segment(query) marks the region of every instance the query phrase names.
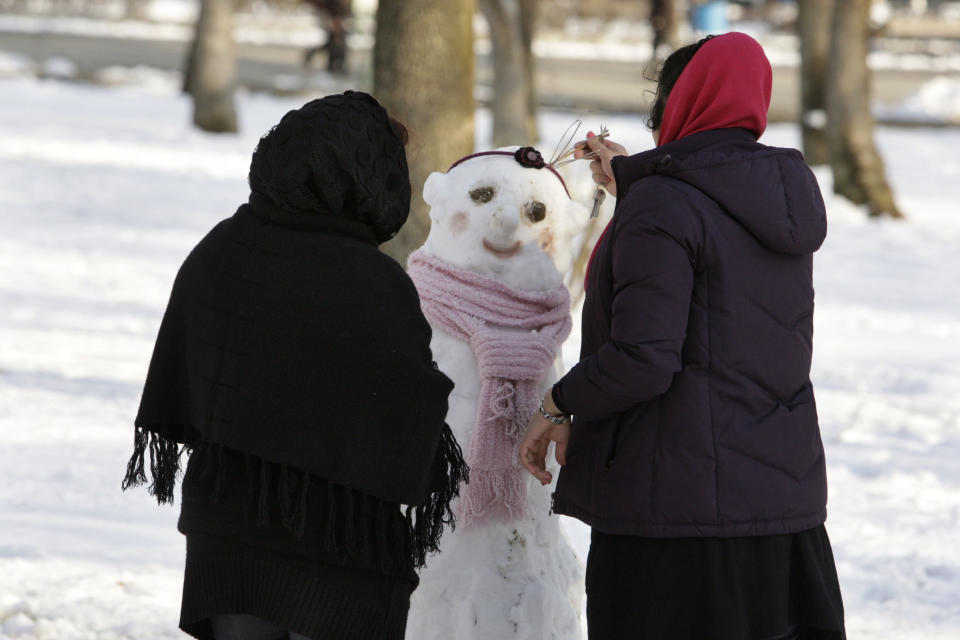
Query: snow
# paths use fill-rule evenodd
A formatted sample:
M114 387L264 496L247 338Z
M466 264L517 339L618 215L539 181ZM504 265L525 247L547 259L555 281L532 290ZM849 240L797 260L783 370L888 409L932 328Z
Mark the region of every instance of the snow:
M170 22L191 23L196 19L199 9L199 3L194 0L153 0L147 5L146 15L151 21L160 22Z
M178 71L165 71L146 66L127 66L115 65L99 69L94 75L94 81L106 85L135 85L139 91L150 90L155 90L166 95L182 87L182 74Z
M208 136L189 128L189 103L171 86L100 88L28 78L0 79L0 86L0 304L0 638L176 638L184 541L175 528L177 508L159 507L141 490L121 493L119 486L132 441L131 425L156 332L176 270L189 249L217 221L230 214L246 195L245 170L258 137L299 101L241 94L238 100L243 131L239 136ZM868 221L861 210L829 194L829 172L818 168L830 215L830 235L815 260L817 299L814 376L830 478L829 528L843 591L850 637L878 640L953 640L960 636L960 356L960 217L956 216L960 165L958 129L879 129L878 142L907 222ZM638 115L593 113L584 117L589 128L608 125L614 138L636 152L652 145ZM540 119L546 141L555 141L575 115L548 111ZM763 138L769 144L797 146L800 132L794 126L776 125ZM562 523L581 559L586 558L589 532L566 518ZM592 190L580 164L572 177L574 196L587 204ZM479 113L478 147L489 148L489 113ZM576 358L577 328L563 351L568 363Z
M75 77L77 73L77 69L76 65L71 59L60 56L55 56L45 60L42 66L42 71L43 75L49 78L64 79L71 79Z
M96 37L104 37L130 39L144 39L172 41L186 41L193 36L192 26L176 22L158 23L130 20L105 20L94 18L66 16L42 16L3 14L0 17L0 31L41 34L48 33L69 34Z
M35 65L32 59L28 56L8 52L0 51L0 77L32 75L35 71Z
M139 39L179 42L189 41L194 35L194 26L181 14L161 22L128 19L108 20L89 17L0 14L0 32L6 31L41 34L50 33L75 35L100 38ZM320 44L323 40L318 21L308 13L301 15L286 16L282 19L266 20L248 14L236 16L234 34L237 42L243 44L310 47ZM350 45L370 47L372 41L368 36L351 36Z
M815 109L804 113L803 120L804 124L810 127L821 129L825 128L828 123L827 114L825 110L819 109Z
M875 105L874 112L880 117L912 122L940 122L952 124L960 124L960 76L938 76L927 82L914 93L906 98L900 105L889 107L881 105Z

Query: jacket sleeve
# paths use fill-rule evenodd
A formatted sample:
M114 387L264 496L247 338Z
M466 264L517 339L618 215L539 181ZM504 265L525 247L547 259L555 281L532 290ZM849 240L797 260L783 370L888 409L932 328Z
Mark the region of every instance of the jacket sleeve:
M599 350L576 365L556 384L565 409L583 420L603 420L665 393L682 364L681 354L689 313L694 280L694 271L702 234L697 220L681 190L658 181L657 187L647 186L632 189L618 211L612 239L612 267L613 279L610 338Z

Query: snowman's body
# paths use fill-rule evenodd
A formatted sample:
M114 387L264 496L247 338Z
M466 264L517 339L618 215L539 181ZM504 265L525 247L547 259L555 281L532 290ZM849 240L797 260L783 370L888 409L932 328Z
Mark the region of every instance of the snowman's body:
M561 529L558 517L549 515L551 489L524 472L527 495L527 516L511 522L484 523L444 533L440 554L430 557L412 600L406 640L570 640L582 637L580 619L583 597L583 567ZM524 168L505 155L470 160L446 174L434 174L427 182L423 196L431 207L432 229L422 251L462 269L469 269L518 289L545 291L562 286L563 275L570 265L569 241L586 221L586 209L570 200L559 180L546 169ZM471 345L435 325L431 348L438 365L454 382L447 420L465 451L469 448L477 415L482 383ZM561 372L559 361L540 380L540 392L546 392Z

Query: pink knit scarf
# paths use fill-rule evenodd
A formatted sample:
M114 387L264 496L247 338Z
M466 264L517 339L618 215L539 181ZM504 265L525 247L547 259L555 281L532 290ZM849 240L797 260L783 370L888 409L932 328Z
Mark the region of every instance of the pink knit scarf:
M476 358L482 383L473 433L468 450L470 481L461 492L458 519L465 528L488 522L509 522L526 516L526 490L516 453L527 423L539 405L541 380L556 358L557 351L571 331L569 291L564 286L545 292L518 290L476 273L457 268L420 250L409 256L408 271L418 290L423 311L431 323L469 344Z

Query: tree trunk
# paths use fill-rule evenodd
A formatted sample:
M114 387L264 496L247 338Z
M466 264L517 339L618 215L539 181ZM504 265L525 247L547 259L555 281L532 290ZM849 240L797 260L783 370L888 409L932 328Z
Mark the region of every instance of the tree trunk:
M525 71L522 36L518 17L508 4L508 0L477 0L478 6L489 26L494 67L494 87L492 107L493 115L493 142L496 147L515 145L523 146L529 142L526 136L527 100L524 75Z
M377 13L377 26L374 53L374 78L375 94L388 110L409 128L411 139L407 151L412 188L411 215L398 236L384 246L384 250L404 265L408 254L424 243L430 225L427 207L422 198L423 183L432 171L444 171L453 161L472 152L474 147L474 61L472 21L475 10L474 0L380 0Z
M677 0L651 0L651 25L654 31L653 50L653 57L657 58L657 50L663 45L667 45L672 51L680 47L680 17L678 13L679 8Z
M197 63L196 64L198 46L200 41L199 32L200 26L198 13L198 18L194 26L194 30L193 37L188 48L183 70L183 74L182 93L193 96L194 73Z
M801 119L804 155L809 165L827 165L830 160L826 129L826 89L831 45L832 17L836 0L800 0L798 4L798 28L800 39L801 61Z
M193 97L194 105L193 122L200 129L211 132L236 132L238 128L235 104L235 50L233 34L233 0L202 0L193 44L188 59L189 67L185 75L185 90Z
M148 12L150 4L149 0L126 0L124 12L124 18L128 20L148 20Z
M521 38L524 69L524 79L526 95L526 139L532 143L539 141L539 134L537 118L539 103L536 81L536 60L532 48L533 41L535 36L538 13L538 6L539 0L519 0Z
M870 216L904 217L896 205L885 175L883 162L874 143L874 122L870 109L870 74L866 63L870 37L869 16L871 0L844 0L835 4L832 43L831 72L828 76L827 98L828 116L828 135L834 179L834 191L855 203L867 205Z

